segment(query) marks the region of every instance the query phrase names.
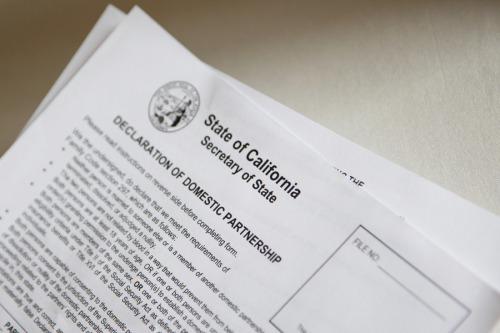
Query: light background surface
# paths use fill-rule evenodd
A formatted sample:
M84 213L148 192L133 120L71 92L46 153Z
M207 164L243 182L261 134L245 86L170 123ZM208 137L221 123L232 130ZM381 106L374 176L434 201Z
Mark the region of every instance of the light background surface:
M341 135L495 213L500 215L500 1L477 1L459 0L437 1L388 1L366 0L340 1L201 1L122 1L113 3L126 12L136 3L202 60L288 106ZM106 6L106 1L62 0L35 1L1 0L0 5L0 155L7 149L69 60Z

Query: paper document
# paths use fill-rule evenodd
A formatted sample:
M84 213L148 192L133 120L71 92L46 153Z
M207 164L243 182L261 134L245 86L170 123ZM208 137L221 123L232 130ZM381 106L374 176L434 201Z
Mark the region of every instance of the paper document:
M219 72L221 77L248 97L262 109L287 128L297 137L331 164L355 186L370 193L378 200L446 251L457 260L477 274L500 292L500 269L491 253L500 252L500 244L497 240L500 235L500 218L493 214L361 147L330 131L223 73ZM47 104L84 62L125 17L124 13L109 5L103 16L47 96L36 111L32 119L39 115ZM166 41L170 49L183 54L186 58L196 59L193 55L169 35Z
M196 58L172 48L171 37L136 7L106 40L0 160L0 208L2 220L0 227L0 327L6 331L45 332L334 332L488 332L500 314L500 295L491 287L367 193L353 187L324 160L244 94Z

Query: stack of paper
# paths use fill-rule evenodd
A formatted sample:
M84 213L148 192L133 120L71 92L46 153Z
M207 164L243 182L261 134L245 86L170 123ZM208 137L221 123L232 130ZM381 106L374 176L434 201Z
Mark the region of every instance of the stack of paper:
M466 332L490 332L500 314L500 268L494 261L500 229L499 218L343 139L250 88L201 62L137 7L127 15L109 6L34 115L24 132L0 161L0 231L0 329L11 332Z

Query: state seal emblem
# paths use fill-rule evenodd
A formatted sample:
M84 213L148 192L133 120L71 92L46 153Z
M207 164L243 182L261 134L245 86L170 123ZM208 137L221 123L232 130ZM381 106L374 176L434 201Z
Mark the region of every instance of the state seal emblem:
M195 87L188 82L180 81L172 81L161 86L153 95L149 104L149 118L154 127L159 130L165 132L173 132L181 129L188 125L195 116L199 108L200 102L199 94Z

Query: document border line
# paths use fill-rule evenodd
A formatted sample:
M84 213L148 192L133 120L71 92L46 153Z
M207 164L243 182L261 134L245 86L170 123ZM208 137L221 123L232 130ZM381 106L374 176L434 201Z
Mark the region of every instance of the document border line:
M316 270L300 287L278 310L268 321L278 330L282 333L283 332L273 321L276 317L289 303L305 286L331 259L351 238L357 231L361 228L369 234L383 245L399 258L402 260L433 285L443 293L464 309L466 313L464 317L458 321L456 325L448 332L450 333L455 332L463 323L470 315L473 312L468 307L446 290L429 277L416 267L403 257L397 252L380 239L362 225L359 225L342 243L325 261L324 263L319 266Z
M5 312L16 322L16 325L17 323L22 330L26 333L27 331L17 320L15 317L13 317L11 313L1 304L0 305Z

